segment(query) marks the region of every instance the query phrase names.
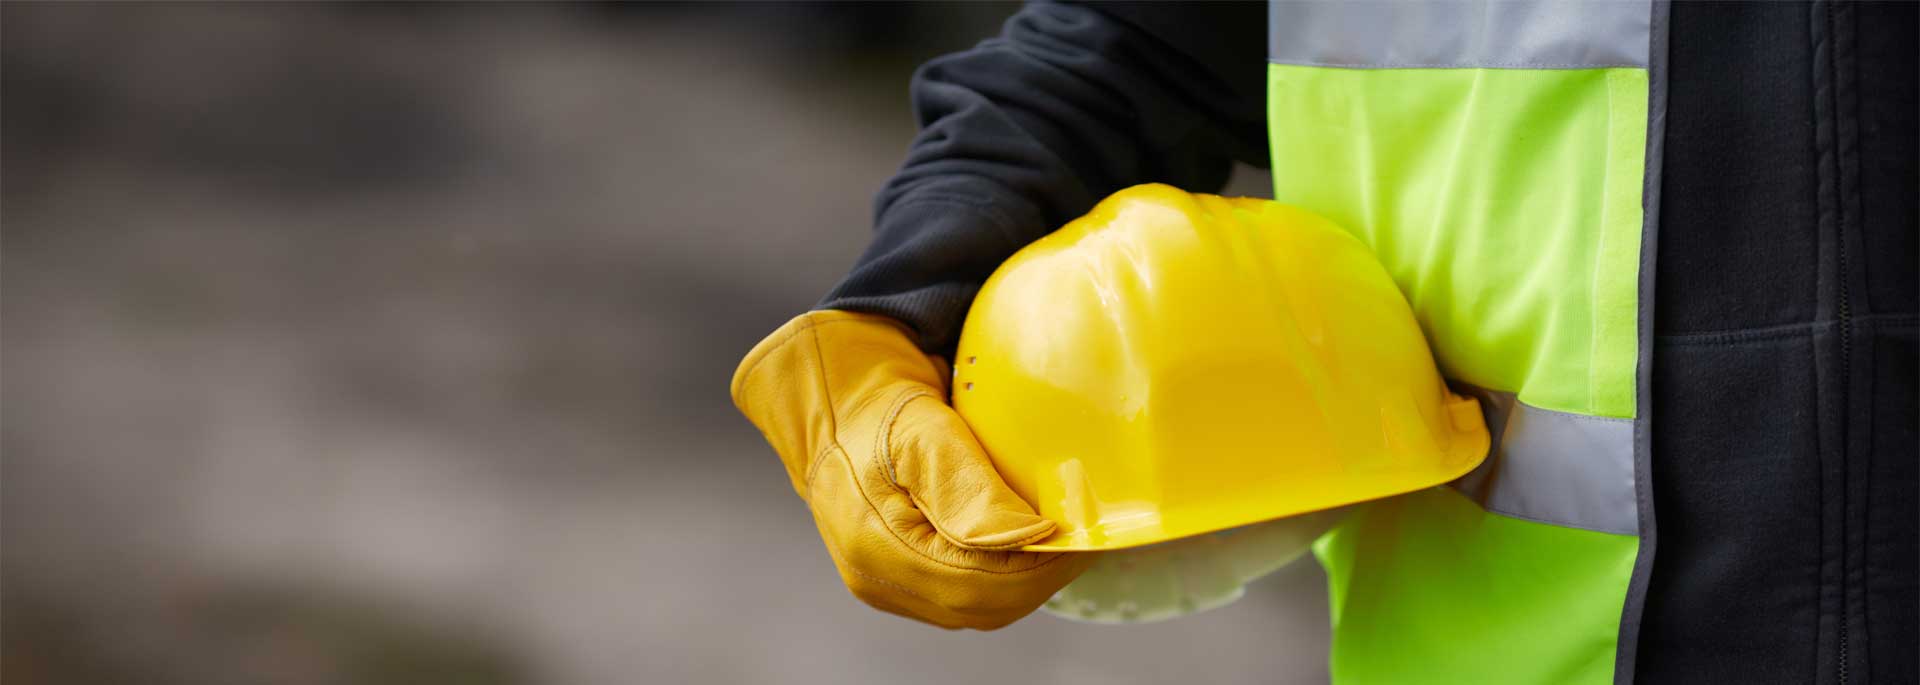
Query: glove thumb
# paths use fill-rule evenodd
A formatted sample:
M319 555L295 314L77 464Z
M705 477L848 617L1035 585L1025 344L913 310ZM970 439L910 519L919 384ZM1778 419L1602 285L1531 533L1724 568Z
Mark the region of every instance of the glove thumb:
M1035 514L1035 510L1006 484L965 422L943 399L929 392L910 395L899 404L887 439L885 461L895 484L903 489L944 539L959 547L977 550L1012 550L1051 537L1056 524Z

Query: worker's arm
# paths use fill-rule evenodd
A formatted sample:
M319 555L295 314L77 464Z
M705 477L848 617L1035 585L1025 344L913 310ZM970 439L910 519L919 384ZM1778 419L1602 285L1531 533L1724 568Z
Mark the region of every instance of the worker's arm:
M995 267L1022 246L1089 209L1100 197L1125 186L1156 180L1196 190L1216 190L1237 158L1259 164L1265 157L1261 97L1263 5L1227 5L1026 6L1009 22L1001 37L925 65L913 80L913 99L923 127L904 166L878 197L875 239L848 278L814 311L797 317L759 343L737 369L731 389L735 403L776 449L849 590L874 607L945 627L997 628L1028 614L1079 574L1090 555L1019 552L1056 530L1005 484L971 431L948 404L950 371L933 353L950 350L973 294Z
M970 50L929 61L914 77L910 93L922 129L903 166L877 196L875 237L852 271L818 307L881 314L908 324L928 352L949 353L972 297L985 278L1014 251L1081 214L1110 192L1139 183L1162 182L1199 193L1219 190L1236 160L1265 167L1264 87L1266 7L1262 2L1077 5L1044 3L1026 6L1007 22L1002 34Z

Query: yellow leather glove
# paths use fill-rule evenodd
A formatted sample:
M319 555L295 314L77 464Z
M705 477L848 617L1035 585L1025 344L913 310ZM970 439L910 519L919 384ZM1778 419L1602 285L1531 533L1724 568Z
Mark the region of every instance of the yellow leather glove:
M762 432L783 460L797 492L808 503L830 554L852 594L875 608L948 628L996 629L1029 614L1082 571L1094 555L1018 552L1019 547L1051 536L1055 528L1008 488L965 423L948 405L946 364L919 351L904 325L884 317L837 311L816 311L796 317L754 347L735 372L731 388L735 404Z

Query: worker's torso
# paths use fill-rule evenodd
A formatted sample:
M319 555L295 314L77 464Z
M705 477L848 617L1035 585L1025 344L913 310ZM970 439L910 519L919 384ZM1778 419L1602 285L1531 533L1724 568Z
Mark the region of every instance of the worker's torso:
M1913 654L1886 641L1914 635L1912 66L1901 123L1899 86L1876 74L1891 96L1861 99L1860 50L1890 50L1850 7L1674 8L1642 2L1559 3L1331 4L1276 2L1271 7L1267 84L1276 198L1328 215L1370 244L1407 295L1448 378L1482 396L1497 445L1487 467L1454 486L1380 502L1363 510L1318 547L1331 579L1336 633L1332 666L1337 682L1603 682L1635 670L1646 676L1807 680L1873 672L1911 678ZM1905 170L1895 150L1860 151L1904 125ZM1908 179L1905 192L1875 186L1876 174ZM1712 650L1745 656L1719 662Z

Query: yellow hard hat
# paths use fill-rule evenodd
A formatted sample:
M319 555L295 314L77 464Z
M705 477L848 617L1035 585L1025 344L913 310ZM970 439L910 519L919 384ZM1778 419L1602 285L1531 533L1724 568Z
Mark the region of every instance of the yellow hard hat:
M1448 482L1476 467L1490 443L1477 402L1447 391L1413 314L1388 274L1364 245L1324 217L1273 201L1194 194L1156 183L1119 191L1077 220L1017 252L983 285L968 315L955 356L954 406L974 431L1010 487L1059 526L1056 535L1023 549L1031 551L1094 551L1134 547L1394 495Z

